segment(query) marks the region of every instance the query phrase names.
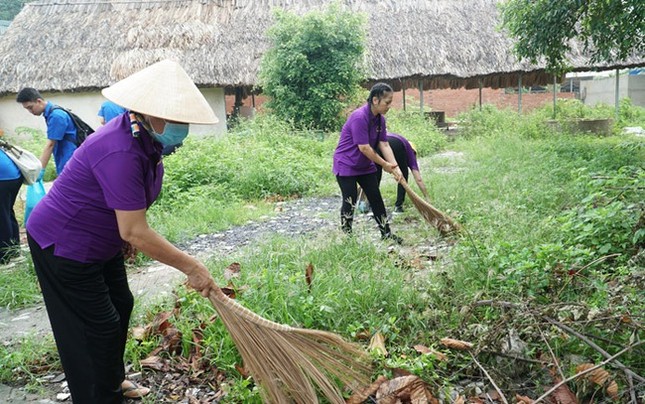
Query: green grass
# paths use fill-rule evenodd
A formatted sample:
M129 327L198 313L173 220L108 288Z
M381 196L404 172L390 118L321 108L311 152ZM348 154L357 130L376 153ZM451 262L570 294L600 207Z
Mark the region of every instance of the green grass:
M376 373L389 374L391 368L402 368L419 375L438 390L456 382L462 370L472 365L468 356L453 354L449 363L440 363L431 355L419 355L412 347L419 343L439 349L437 340L446 336L465 339L487 347L494 335L514 327L534 352L546 349L530 315L515 315L490 307L469 307L476 301L490 299L546 309L556 304L553 316L567 316L567 304L631 319L640 325L645 307L637 281L642 273L642 256L636 255L645 248L645 224L643 219L645 142L635 137L555 134L542 124L543 111L524 117L486 107L461 117L468 125L462 138L449 145L451 153L433 154L447 144L436 131L412 115L392 113L390 129L411 138L420 150L421 171L434 205L457 219L467 231L454 241L450 254L441 256L424 271L411 263L424 248L441 242L436 231L420 221L412 206L392 224L395 232L416 245L389 252L385 244L373 240L375 229L357 226L355 238L345 238L340 232L294 239L276 236L232 256L207 262L219 284L226 284L222 270L235 260L242 265L241 277L234 280L240 302L262 316L290 325L334 331L351 340L380 331L386 338L390 357L375 356ZM275 199L307 195L326 195L339 193L331 172L331 158L338 136L293 131L288 125L267 117L240 123L226 139L190 141L166 161L167 181L161 200L149 211L151 226L173 241L185 241L198 234L212 232L268 214ZM203 324L205 357L229 375L227 402L259 402L258 392L236 371L240 358L222 323L209 321L214 311L205 299L179 288L181 315L172 321L182 332L186 351L192 343L192 329ZM612 347L628 345L630 337L640 332L627 322L609 324L592 322L575 326L612 341ZM544 331L557 356L583 355L594 361L598 355L574 338L563 338L561 333L548 329ZM36 290L26 286L34 279L6 276L7 290L19 290L18 281L26 288L22 298L4 297L3 305L14 307L29 303ZM136 366L159 341L128 342L127 359ZM171 302L137 309L136 321L145 323ZM626 126L643 119L641 109L628 105L620 122ZM623 362L642 374L644 365L636 352L621 357ZM381 187L390 206L395 198L396 184L387 177ZM311 263L315 268L311 291L305 281L305 267ZM510 386L509 375L497 374L504 388ZM3 360L2 366L29 362L27 355L21 361ZM501 370L501 365L493 360L485 366Z

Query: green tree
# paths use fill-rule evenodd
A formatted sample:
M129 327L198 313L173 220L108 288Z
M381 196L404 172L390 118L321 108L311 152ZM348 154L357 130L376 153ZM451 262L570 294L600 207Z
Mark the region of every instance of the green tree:
M585 51L589 52L592 62L609 62L620 61L631 55L643 55L645 51L645 1L641 0L509 0L501 5L502 17L502 25L516 41L515 52L521 58L536 63L544 57L548 69L555 72L567 71L567 54L571 49L570 40L577 39L583 43Z
M267 107L280 117L293 122L297 127L327 130L338 129L341 113L359 89L359 84L364 77L362 66L365 43L365 15L345 11L338 4L334 4L324 10L310 12L303 16L282 10L275 11L276 23L269 29L268 36L272 47L265 53L261 62L260 73L260 83L265 94L269 96Z
M24 4L30 0L0 0L0 20L12 20L21 10Z

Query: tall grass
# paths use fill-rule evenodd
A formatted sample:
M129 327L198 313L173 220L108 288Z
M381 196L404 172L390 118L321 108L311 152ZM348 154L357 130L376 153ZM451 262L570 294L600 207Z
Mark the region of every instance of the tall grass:
M598 137L551 132L542 122L543 110L525 117L488 107L461 116L467 124L463 137L450 145L450 153L431 154L446 144L441 135L416 116L394 113L388 118L389 129L412 139L420 150L424 179L430 187L433 204L455 217L467 231L455 242L450 253L426 262L423 270L410 262L424 259L420 252L444 242L411 211L392 223L414 245L388 250L387 245L371 240L372 232L358 230L352 239L335 232L299 238L276 237L249 247L237 255L207 262L219 284L227 284L222 270L234 260L241 264L241 275L232 281L238 290L238 299L248 308L275 321L298 326L330 330L362 343L377 331L385 335L389 358L374 354L379 373L387 374L390 368L404 368L439 386L451 383L456 370L428 355L418 356L412 348L415 344L436 345L440 337L449 336L489 343L491 328L499 327L500 312L490 309L461 310L467 305L483 299L542 305L569 303L599 310L609 309L642 314L645 304L634 281L643 263L637 252L645 249L645 222L643 218L645 141L633 136ZM191 140L175 154L166 159L167 182L161 200L150 211L151 223L164 234L178 240L265 214L274 198L338 193L331 171L331 156L339 135L297 131L269 116L239 124L226 139ZM228 384L228 402L258 402L258 394L235 369L240 359L222 323L210 320L214 310L206 300L180 287L181 316L172 320L182 332L186 349L192 342L192 329L202 326L206 358L233 378ZM551 340L557 354L594 355L579 344L552 333ZM592 331L611 334L613 344L628 345L631 330L619 324L611 330L600 324ZM156 341L128 342L127 358L135 363L153 349ZM521 336L534 347L543 341L530 328ZM526 317L506 317L505 327L519 327ZM633 355L622 358L637 371L644 370ZM306 283L305 268L310 264L315 268L311 287ZM641 119L641 110L630 106L624 114ZM385 184L386 199L394 197L394 183ZM611 288L617 283L626 285L619 292Z

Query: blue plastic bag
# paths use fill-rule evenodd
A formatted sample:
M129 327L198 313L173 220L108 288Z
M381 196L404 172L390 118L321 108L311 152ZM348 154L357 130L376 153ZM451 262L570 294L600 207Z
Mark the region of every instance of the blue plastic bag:
M29 216L34 208L46 194L42 178L34 183L27 186L26 197L25 210L24 223L26 224Z

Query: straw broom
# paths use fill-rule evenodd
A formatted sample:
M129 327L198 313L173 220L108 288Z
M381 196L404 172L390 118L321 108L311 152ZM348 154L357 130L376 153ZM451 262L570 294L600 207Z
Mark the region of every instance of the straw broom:
M219 290L210 292L209 298L229 332L243 359L245 367L262 388L261 392L265 401L271 403L318 403L317 392L321 393L332 403L344 404L345 402L337 385L332 377L355 389L369 384L371 371L368 361L368 355L356 345L345 341L339 336L329 332L296 328L276 323L261 317L227 296Z
M417 209L428 223L437 228L442 236L444 236L461 231L461 226L447 215L434 207L413 191L405 179L401 176L399 183L403 187Z

